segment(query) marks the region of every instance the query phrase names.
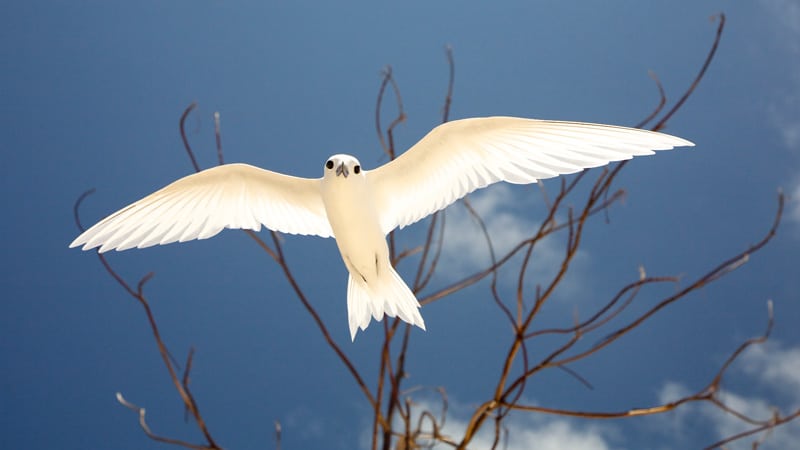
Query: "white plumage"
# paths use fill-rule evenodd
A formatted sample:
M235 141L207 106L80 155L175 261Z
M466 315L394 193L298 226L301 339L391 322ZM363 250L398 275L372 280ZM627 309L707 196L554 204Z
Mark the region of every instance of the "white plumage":
M334 237L349 273L347 301L350 332L353 340L358 329L367 328L371 317L380 321L385 314L425 329L416 298L391 265L385 236L394 229L405 227L447 206L470 192L498 181L525 184L662 150L695 145L689 141L666 134L616 126L507 117L491 117L457 120L438 126L397 159L370 171L362 169L357 159L348 155L334 155L326 161L322 178L312 179L293 177L243 164L231 164L215 167L183 178L103 219L76 238L69 247L83 246L84 250L99 247L99 251L120 250L212 237L225 228L260 230L261 226L283 233Z

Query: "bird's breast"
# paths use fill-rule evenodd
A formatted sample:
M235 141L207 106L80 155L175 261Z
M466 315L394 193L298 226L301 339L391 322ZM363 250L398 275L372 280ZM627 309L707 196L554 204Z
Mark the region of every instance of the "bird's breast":
M340 183L334 181L323 186L322 195L327 215L343 260L351 273L365 279L375 277L388 260L388 249L385 238L380 226L378 212L373 196L365 183Z

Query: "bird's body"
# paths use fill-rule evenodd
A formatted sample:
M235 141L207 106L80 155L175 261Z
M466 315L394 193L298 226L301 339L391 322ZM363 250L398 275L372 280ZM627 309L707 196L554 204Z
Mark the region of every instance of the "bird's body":
M425 328L416 298L392 266L385 233L381 230L380 219L375 199L367 178L363 173L357 160L350 155L332 155L328 161L333 163L334 169L326 170L320 184L322 198L328 220L344 263L349 272L348 289L348 314L351 336L354 337L358 327L365 329L369 323L371 316L380 321L385 312L391 316L399 316L407 322Z
M187 176L107 217L77 237L69 247L83 245L84 250L99 247L100 252L212 237L225 228L260 229L262 225L279 232L334 237L349 275L347 300L350 334L353 339L359 327L366 330L371 318L381 320L384 313L425 329L417 299L392 266L385 236L394 229L409 225L445 207L472 191L498 181L523 184L621 160L679 146L692 146L691 142L665 134L616 126L503 117L458 120L440 125L398 158L372 171L362 169L357 159L349 155L335 154L326 161L322 179L311 179L288 176L244 164L227 164Z

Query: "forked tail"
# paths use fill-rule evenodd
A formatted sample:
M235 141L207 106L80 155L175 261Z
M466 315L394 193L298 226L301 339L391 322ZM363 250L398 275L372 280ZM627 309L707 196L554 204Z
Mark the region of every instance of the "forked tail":
M358 328L365 330L369 324L371 317L380 322L385 314L391 317L397 317L410 324L415 325L425 330L425 324L419 311L420 305L413 293L393 268L389 267L389 274L379 279L377 283L369 284L349 274L347 299L349 327L352 341L354 339Z

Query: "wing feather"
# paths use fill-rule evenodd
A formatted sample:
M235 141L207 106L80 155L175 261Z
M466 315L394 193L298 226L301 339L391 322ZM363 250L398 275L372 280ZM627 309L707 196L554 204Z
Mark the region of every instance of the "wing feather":
M604 165L610 162L630 159L635 156L651 155L655 151L695 145L689 141L670 135L644 130L608 125L574 122L550 121L509 117L491 117L457 120L438 126L407 151L395 160L367 173L380 209L381 228L387 233L397 227L407 226L449 205L470 192L499 181L523 184Z
M212 237L226 228L260 230L262 225L273 230L291 234L316 235L327 238L333 235L319 191L319 180L293 177L243 164L230 164L212 168L183 178L107 217L81 234L71 243L69 247L83 246L84 250L100 247L100 252L129 249Z

